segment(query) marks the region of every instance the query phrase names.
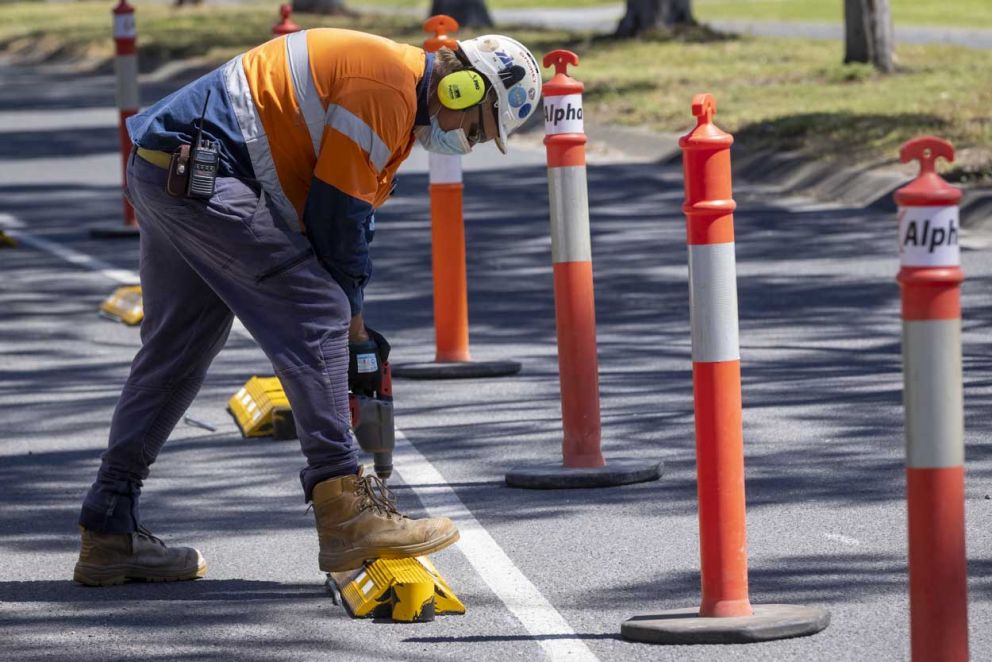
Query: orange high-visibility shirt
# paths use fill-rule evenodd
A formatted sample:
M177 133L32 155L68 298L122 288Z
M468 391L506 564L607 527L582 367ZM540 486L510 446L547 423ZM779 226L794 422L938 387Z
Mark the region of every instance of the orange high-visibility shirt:
M418 85L424 74L425 56L424 50L365 33L320 27L274 39L229 62L225 72L227 89L246 142L256 177L284 215L301 220L313 176L350 196L378 208L388 197L396 170L412 149Z

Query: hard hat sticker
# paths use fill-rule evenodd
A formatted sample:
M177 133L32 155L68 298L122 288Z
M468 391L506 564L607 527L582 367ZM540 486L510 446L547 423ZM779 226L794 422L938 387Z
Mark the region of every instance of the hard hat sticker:
M545 97L544 102L545 124L545 133L549 135L567 133L583 133L583 114L581 93L568 95Z
M902 207L899 211L900 256L902 265L912 267L960 266L959 227L959 214L957 205L946 207Z
M532 108L531 104L527 103L520 107L518 113L518 117L521 119L526 119L529 115Z
M527 93L521 85L516 85L510 89L508 95L508 100L511 107L518 108L525 104L527 100Z

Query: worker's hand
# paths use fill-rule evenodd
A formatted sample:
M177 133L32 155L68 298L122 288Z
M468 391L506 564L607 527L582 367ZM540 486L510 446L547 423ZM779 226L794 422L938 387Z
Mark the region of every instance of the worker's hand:
M349 342L353 343L367 341L369 337L365 327L363 316L360 312L351 318L349 329Z
M390 349L390 345L382 335L371 329L365 328L366 340L349 343L349 388L354 394L375 397L381 390L383 371L383 367L388 359Z

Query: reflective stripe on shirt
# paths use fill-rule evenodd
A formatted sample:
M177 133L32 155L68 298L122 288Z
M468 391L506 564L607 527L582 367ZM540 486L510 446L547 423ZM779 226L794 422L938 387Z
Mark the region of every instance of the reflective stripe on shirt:
M377 171L383 170L391 157L391 151L382 139L365 122L342 106L332 104L328 106L325 121L326 125L337 130L349 138L361 148L368 156Z
M324 124L324 118L325 112L314 83L310 64L307 40L307 31L301 31L287 35L286 42L287 61L297 102L300 108L313 145L315 160L319 153Z
M378 134L365 122L342 106L332 104L327 107L326 114L314 83L307 41L307 30L288 35L286 39L287 58L295 95L313 144L315 157L319 155L323 126L329 126L341 132L363 149L378 172L382 170L388 162L392 153L390 149Z
M255 175L284 221L300 220L295 208L283 192L273 161L267 135L258 115L243 67L243 56L239 55L224 65L223 74L232 106L246 144Z

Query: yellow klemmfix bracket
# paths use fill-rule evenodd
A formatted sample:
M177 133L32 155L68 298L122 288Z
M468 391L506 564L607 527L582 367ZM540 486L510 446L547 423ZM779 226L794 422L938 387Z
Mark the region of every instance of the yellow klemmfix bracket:
M332 593L340 596L345 607L352 616L358 618L390 618L395 621L406 622L424 622L433 620L435 614L465 614L466 608L426 556L405 559L379 559L367 562L362 568L353 571L328 573L326 585Z
M143 312L142 291L140 286L124 286L117 289L105 300L101 304L99 310L100 316L132 326L139 325L143 319Z
M16 240L1 230L0 231L0 248L16 248L18 244Z
M278 378L254 376L229 399L227 407L245 438L271 436L277 439L292 439L296 437L295 424L288 399Z

